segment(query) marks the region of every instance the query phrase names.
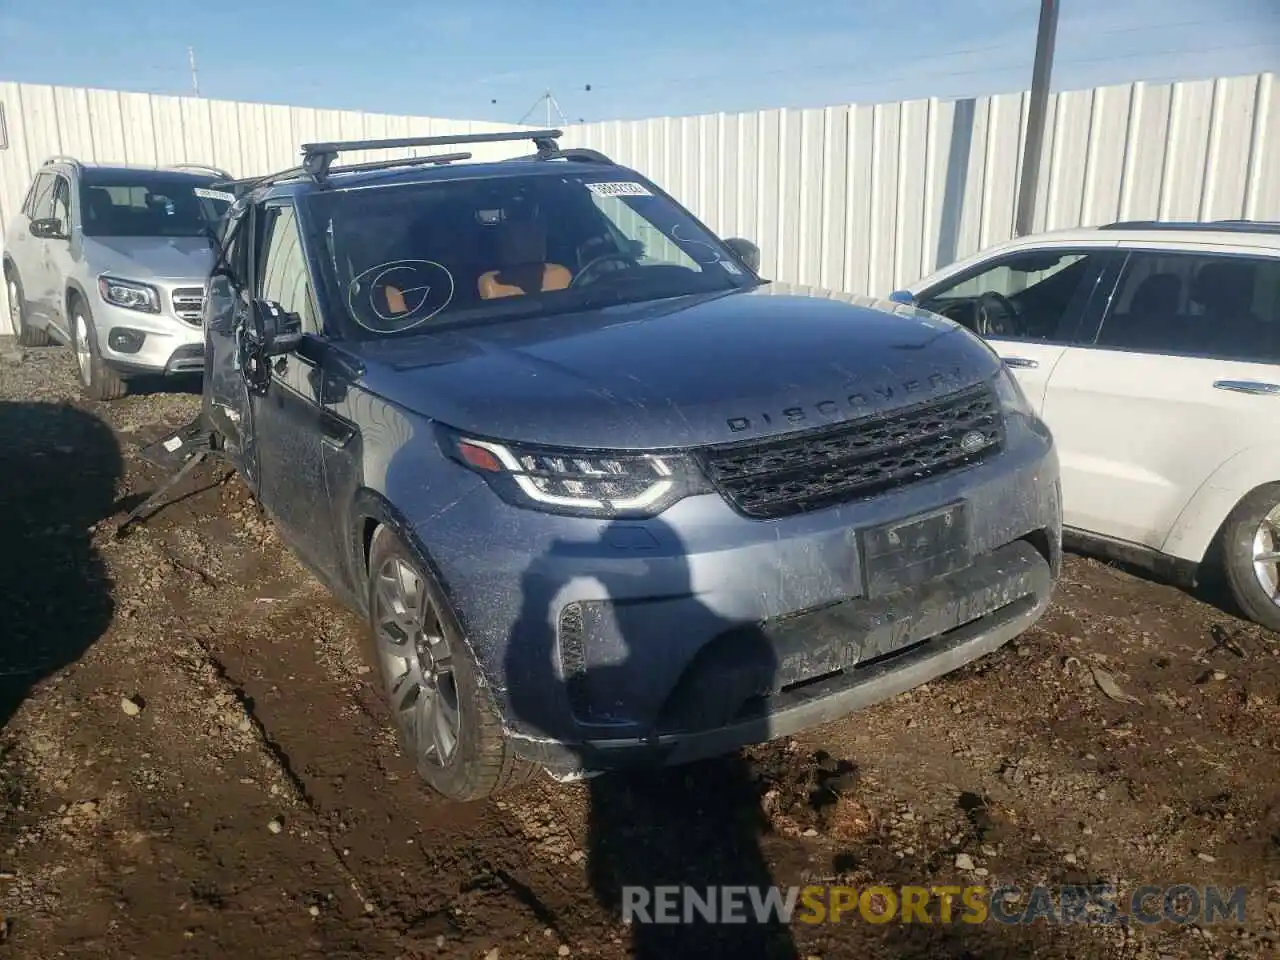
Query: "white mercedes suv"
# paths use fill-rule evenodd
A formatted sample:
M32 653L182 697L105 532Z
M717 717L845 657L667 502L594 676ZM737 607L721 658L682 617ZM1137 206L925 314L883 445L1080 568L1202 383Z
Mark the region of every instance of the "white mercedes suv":
M1013 370L1029 399L1050 427L1059 447L1066 533L1091 550L1153 568L1186 583L1209 565L1221 570L1242 612L1272 630L1280 630L1280 252L1280 224L1249 221L1122 222L1095 229L1074 229L1018 238L959 261L890 296L943 315L981 334Z

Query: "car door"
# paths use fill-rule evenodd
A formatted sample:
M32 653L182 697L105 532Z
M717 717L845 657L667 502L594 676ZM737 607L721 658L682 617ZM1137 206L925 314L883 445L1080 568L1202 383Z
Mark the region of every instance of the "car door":
M256 249L254 276L256 296L300 317L305 338L299 349L272 359L270 382L265 392L250 394L251 417L258 460L260 502L281 528L283 535L308 564L329 583L341 582L339 540L326 484L323 447L327 417L322 402L324 343L312 294L308 262L296 209L289 200L271 200L257 208L254 229Z
M247 383L241 365L242 335L249 320L252 297L252 249L254 212L252 207L238 206L229 211L218 263L208 280L204 313L205 346L204 395L204 412L213 430L222 437L224 453L254 492L258 491L258 468Z
M52 287L48 272L45 248L51 241L31 235L30 222L52 216L54 178L52 172L39 173L34 182L24 217L25 222L16 233L11 253L22 285L28 320L38 320L40 326L44 326L50 315Z
M920 292L916 302L925 309L949 317L983 337L1014 372L1029 401L1039 413L1043 408L1047 383L1066 346L1075 339L1106 262L1106 248L1047 247L1024 248L996 256L965 269Z
M60 174L53 177L51 216L60 222L63 239L48 239L43 241L44 271L49 288L47 313L50 323L59 330L70 340L70 327L66 307L66 279L71 274L73 265L72 236L72 205L71 186L67 177Z
M1068 348L1055 367L1047 391L1044 415L1059 447L1066 526L1158 550L1183 509L1207 478L1232 456L1273 436L1280 405L1280 259L1162 249L1139 249L1117 257L1122 263L1118 280L1088 344Z

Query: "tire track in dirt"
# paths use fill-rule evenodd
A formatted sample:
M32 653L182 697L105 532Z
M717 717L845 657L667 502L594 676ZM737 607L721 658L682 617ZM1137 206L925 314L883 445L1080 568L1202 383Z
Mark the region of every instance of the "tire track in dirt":
M419 780L409 761L400 755L378 694L365 679L375 675L350 669L352 633L363 626L309 584L276 604L260 626L216 637L212 642L217 658L236 679L266 737L279 748L297 778L320 829L328 832L334 851L376 908L377 921L394 929L400 949L437 949L442 942L457 950L498 946L561 927L561 914L580 922L585 891L567 887L552 861L539 862L509 811L546 803L546 790L537 782L498 802L452 803L432 794Z

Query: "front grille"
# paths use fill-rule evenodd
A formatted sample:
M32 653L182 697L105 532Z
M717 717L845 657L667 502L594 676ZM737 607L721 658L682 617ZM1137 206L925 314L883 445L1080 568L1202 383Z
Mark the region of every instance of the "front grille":
M172 291L171 298L175 315L184 321L193 325L201 325L204 299L204 289L199 287L191 287L189 288L177 288Z
M708 477L737 511L749 517L763 519L782 517L884 492L972 464L998 451L1004 444L1004 425L998 399L987 385L979 385L936 400L877 416L770 440L732 444L705 449L700 456ZM984 442L978 445L972 433L980 434Z

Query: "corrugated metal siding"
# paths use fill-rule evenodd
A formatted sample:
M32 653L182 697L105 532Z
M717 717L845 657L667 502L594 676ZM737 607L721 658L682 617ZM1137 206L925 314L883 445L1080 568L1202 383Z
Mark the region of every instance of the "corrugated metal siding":
M21 204L36 168L52 154L69 154L86 161L161 164L184 162L210 163L241 177L283 169L297 163L300 143L330 140L474 133L520 129L519 125L365 113L111 91L0 82L0 101L4 106L9 148L0 150L0 224L6 224ZM499 144L471 147L478 160L511 156L520 146ZM0 335L9 332L6 290L0 283ZM344 161L356 162L386 155L366 152L344 155Z
M760 244L766 276L845 291L883 294L947 263L1011 236L1028 97L1019 93L956 101L928 100L577 125L567 128L565 144L594 147L650 176L724 236L747 236ZM1272 74L1159 85L1137 84L1058 93L1051 98L1035 222L1036 231L1143 217L1280 219L1280 101ZM17 210L35 167L51 153L74 153L86 159L140 163L211 162L241 176L289 166L301 142L512 129L516 126L8 83L0 86L8 123L9 149L0 151L0 222ZM476 148L477 158L510 155L510 144Z
M774 279L882 295L939 267L1011 236L1029 97L1024 93L955 101L928 100L580 125L566 129L565 144L593 147L655 179L722 236L746 236L761 245L763 272ZM1143 218L1280 219L1280 103L1272 74L1160 85L1136 84L1054 94L1050 102L1035 221L1036 231Z

